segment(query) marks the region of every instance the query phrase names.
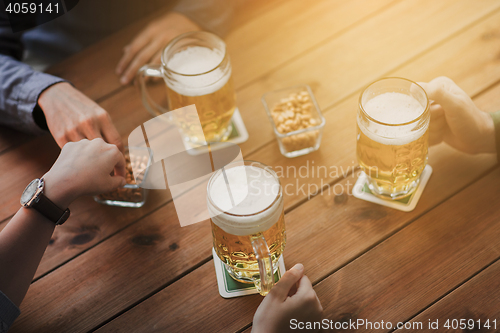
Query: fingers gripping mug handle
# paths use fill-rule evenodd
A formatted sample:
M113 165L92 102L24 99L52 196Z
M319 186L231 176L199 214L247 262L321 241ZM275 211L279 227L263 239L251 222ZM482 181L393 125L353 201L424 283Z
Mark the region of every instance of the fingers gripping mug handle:
M250 236L254 252L256 256L258 262L260 275L260 280L254 280L254 284L261 295L264 296L268 294L274 285L274 273L270 252L266 240L262 234Z
M161 114L168 112L169 110L161 106L154 101L149 95L147 89L146 82L146 77L154 77L163 78L161 69L161 65L146 65L141 67L137 73L136 77L140 87L141 91L142 98L143 104L150 113L155 117Z

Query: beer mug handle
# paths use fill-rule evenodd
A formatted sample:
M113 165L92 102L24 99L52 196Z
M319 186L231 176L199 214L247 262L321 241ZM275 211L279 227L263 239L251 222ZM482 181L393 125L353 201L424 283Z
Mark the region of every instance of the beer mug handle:
M268 294L274 285L274 272L270 252L266 241L263 235L262 234L258 235L254 235L250 236L254 252L259 266L260 280L254 280L254 284L261 295L264 296Z
M152 115L156 117L160 114L166 113L170 110L161 106L154 101L149 95L146 85L145 78L148 77L154 77L163 78L161 69L161 65L145 65L140 68L136 76L138 84L139 82L142 98L143 104L146 108Z

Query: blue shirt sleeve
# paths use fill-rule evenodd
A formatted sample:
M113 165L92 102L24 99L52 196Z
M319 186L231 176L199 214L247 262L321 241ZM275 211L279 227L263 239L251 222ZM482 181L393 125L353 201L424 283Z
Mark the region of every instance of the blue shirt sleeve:
M0 13L0 124L9 126L19 130L33 134L41 134L46 133L35 121L33 117L33 112L37 104L39 95L46 89L52 85L59 82L63 82L64 80L48 74L38 72L29 66L20 62L23 52L23 45L21 41L22 34L12 32L5 13Z
M62 79L45 73L38 72L29 66L18 61L11 57L4 55L0 55L0 123L31 134L39 134L46 133L35 122L33 115L33 111L37 104L39 95L46 89L54 84L66 81Z
M4 294L0 290L0 333L6 333L16 318L20 315L20 311L18 307Z

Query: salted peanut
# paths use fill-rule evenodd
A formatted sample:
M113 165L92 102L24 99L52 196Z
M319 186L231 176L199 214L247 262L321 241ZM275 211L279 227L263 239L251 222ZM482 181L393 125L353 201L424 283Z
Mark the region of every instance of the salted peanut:
M271 113L273 119L276 125L277 131L282 134L288 133L315 126L319 123L313 116L313 105L308 92L304 90L297 93L291 93L287 97L283 98L272 108ZM294 151L314 146L318 138L319 132L315 131L313 132L308 132L283 138L282 143L288 151Z
M312 108L312 104L308 102L307 102L303 104L302 107L304 109L310 111Z
M100 200L122 201L135 202L141 202L143 199L143 193L141 189L137 188L119 188L111 192L102 194L98 196ZM138 170L140 171L137 177L137 181L141 182L143 178L143 172L146 168L148 160L147 156L142 157L138 156L130 155L125 155L126 167L126 176L125 174L126 183L134 185L136 184L136 180L133 174L133 170Z

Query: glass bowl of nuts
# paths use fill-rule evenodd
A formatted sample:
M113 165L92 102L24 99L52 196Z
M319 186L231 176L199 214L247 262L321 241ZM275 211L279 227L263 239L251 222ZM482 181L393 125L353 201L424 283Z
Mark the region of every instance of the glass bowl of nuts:
M139 208L145 204L148 192L148 190L140 187L141 183L146 179L152 160L152 155L148 148L139 148L135 147L130 150L127 146L125 150L126 170L126 185L111 192L93 196L96 202L112 206L129 207ZM133 154L129 152L133 149Z
M277 138L281 153L285 156L291 158L307 154L318 149L320 145L323 130L325 123L325 119L322 115L317 103L311 90L308 85L300 85L267 93L262 96L262 100L267 114L273 127L274 132Z

